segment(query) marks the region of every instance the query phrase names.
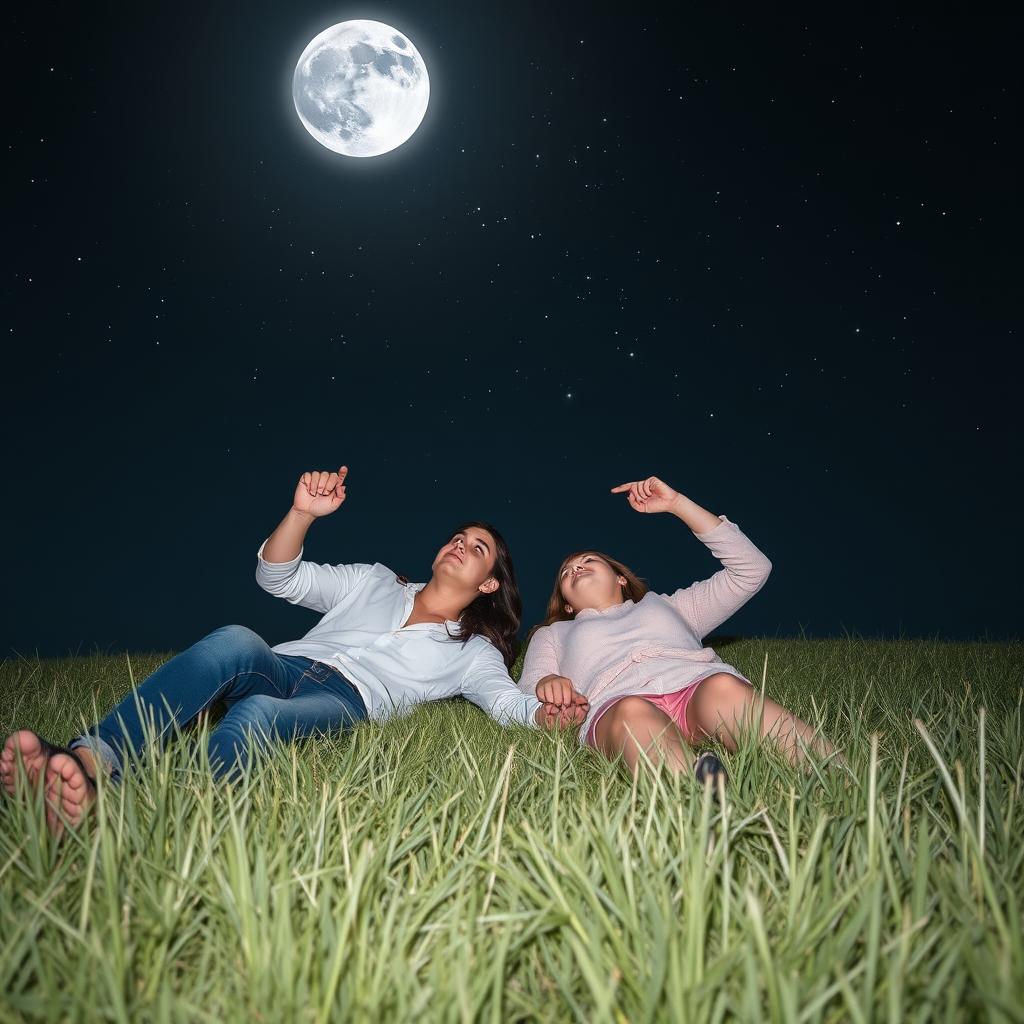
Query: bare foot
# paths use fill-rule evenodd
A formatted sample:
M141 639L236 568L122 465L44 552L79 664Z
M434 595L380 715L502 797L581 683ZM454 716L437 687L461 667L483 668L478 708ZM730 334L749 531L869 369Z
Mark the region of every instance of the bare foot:
M11 734L7 739L0 757L0 779L8 795L15 796L18 775L23 765L29 786L34 789L42 779L47 760L53 748L32 731L25 729Z
M61 751L52 755L47 762L45 772L46 812L48 826L53 836L60 836L66 824L76 828L97 797L94 783L84 772L81 764L72 756Z

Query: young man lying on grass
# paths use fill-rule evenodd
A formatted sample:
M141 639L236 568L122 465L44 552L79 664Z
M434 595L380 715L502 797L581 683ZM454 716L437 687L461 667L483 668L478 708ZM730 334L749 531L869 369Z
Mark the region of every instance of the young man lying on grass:
M55 746L28 729L9 735L0 757L0 780L9 795L16 795L21 771L30 790L44 786L48 826L55 835L79 824L95 800L97 771L104 770L115 784L153 736L163 747L176 727L186 726L219 700L228 708L208 737L210 767L218 777L237 777L244 769L250 740L255 747L333 732L365 720L406 712L418 703L463 695L501 723L521 723L547 728L580 725L588 709L583 697L547 704L519 690L507 672L514 659L522 606L509 550L496 528L482 522L460 524L434 557L429 583L411 583L380 563L320 565L300 560L306 532L315 519L334 513L346 499L347 466L336 472L305 472L298 482L288 514L257 552L257 581L267 592L324 615L302 639L269 647L257 634L238 624L219 628L161 666L96 725L64 747ZM142 725L151 720L156 726L152 735Z

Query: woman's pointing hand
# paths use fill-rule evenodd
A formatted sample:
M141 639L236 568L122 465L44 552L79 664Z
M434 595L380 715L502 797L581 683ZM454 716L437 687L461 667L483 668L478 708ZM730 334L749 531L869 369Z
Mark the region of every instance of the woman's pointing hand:
M627 492L627 498L632 508L639 512L652 513L670 511L680 494L663 481L655 476L651 476L645 479L621 484L611 489L611 493Z

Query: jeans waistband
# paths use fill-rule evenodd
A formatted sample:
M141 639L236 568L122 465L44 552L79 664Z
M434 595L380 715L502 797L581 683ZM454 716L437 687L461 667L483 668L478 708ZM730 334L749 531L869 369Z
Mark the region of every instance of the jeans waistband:
M327 663L313 660L307 672L317 681L323 683L334 676L345 684L352 692L361 704L365 704L358 690L352 682L343 674L341 670Z

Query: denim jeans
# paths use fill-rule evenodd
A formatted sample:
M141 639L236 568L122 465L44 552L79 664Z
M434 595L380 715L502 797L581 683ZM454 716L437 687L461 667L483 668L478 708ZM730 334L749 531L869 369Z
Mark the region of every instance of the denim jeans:
M256 633L242 626L232 625L217 629L158 668L101 721L68 746L87 746L110 766L112 779L118 782L132 750L140 755L147 738L142 723L153 721L161 746L171 738L175 727L182 727L219 700L226 702L227 712L209 733L208 752L212 771L219 777L236 775L245 765L249 738L256 749L266 749L268 744L333 732L367 718L367 710L355 687L339 673L324 664L303 656L276 654Z

